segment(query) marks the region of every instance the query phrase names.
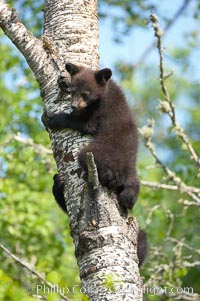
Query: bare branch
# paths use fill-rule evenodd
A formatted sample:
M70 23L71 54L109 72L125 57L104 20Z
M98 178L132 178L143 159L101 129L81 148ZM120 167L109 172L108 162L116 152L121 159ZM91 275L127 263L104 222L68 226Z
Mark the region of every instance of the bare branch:
M164 97L164 102L160 100L160 106L162 106L162 112L166 113L170 118L172 122L173 128L176 134L183 142L187 147L191 155L191 159L195 161L199 169L200 169L200 159L194 149L190 142L189 138L182 127L181 127L177 121L176 117L174 104L172 102L167 88L165 83L166 77L164 73L163 57L163 53L162 40L163 32L159 25L158 21L158 17L154 14L152 14L150 18L152 22L152 24L154 28L155 35L157 38L157 46L159 54L159 58L160 74L160 82Z
M42 39L37 39L19 20L17 11L9 6L4 0L0 0L0 26L4 32L16 46L24 56L35 76L39 83L46 82L48 73L46 69L45 71L45 66L49 64L50 60L46 51L44 48L44 44Z
M197 155L192 146L187 135L177 122L175 112L175 108L171 100L170 95L165 84L165 80L169 77L169 73L166 77L164 71L162 49L162 38L163 32L158 23L158 18L155 14L151 14L150 18L152 22L156 37L158 41L157 46L159 52L160 64L160 82L161 86L164 96L164 100L160 100L159 109L163 112L167 114L170 118L172 122L173 128L177 135L186 145L191 155L191 157L200 168L200 159ZM188 186L183 182L181 178L176 175L176 173L166 166L158 156L154 145L152 141L153 129L155 121L152 119L148 120L148 124L140 129L139 130L142 136L144 137L146 146L150 151L152 155L155 159L157 164L162 167L162 168L167 175L169 180L173 181L175 185L156 184L154 183L143 182L144 185L155 188L160 188L174 190L178 190L182 193L185 193L189 196L195 201L195 205L199 206L200 206L200 190L197 188ZM194 205L194 203L192 203L188 205Z
M195 200L196 201L196 205L200 206L200 199L198 195L199 193L199 191L194 191L186 188L189 187L183 182L181 178L176 175L176 173L171 170L162 162L158 156L154 145L152 141L153 128L154 124L154 120L149 120L147 126L145 126L140 129L139 130L140 134L144 137L146 146L150 151L152 155L155 159L157 164L162 167L162 168L167 175L169 179L173 181L178 187L178 189L181 193L185 193Z
M189 268L198 266L199 268L200 264L200 261L196 261L192 262L184 261L183 264L184 267Z
M183 182L181 178L176 175L176 173L169 169L159 158L156 152L154 144L152 142L151 137L147 137L145 140L145 144L150 151L153 156L158 164L162 167L164 171L168 176L176 185L180 189L178 189L181 193L185 193L191 197L192 199L196 201L196 204L200 205L200 199L196 194L196 192L191 191L187 189L188 186Z
M56 288L55 287L55 284L53 284L45 279L46 278L37 271L28 263L18 257L12 253L2 244L0 244L0 248L8 255L8 257L12 258L12 259L34 275L45 284L52 289ZM63 300L68 301L70 300L63 294L58 290L57 294L58 293L61 296Z
M176 12L173 17L167 24L164 28L165 35L167 32L178 19L182 14L183 12L187 7L190 2L190 0L185 0L181 6ZM148 56L155 45L154 40L145 50L138 60L134 65L134 69L136 69L139 65L143 64L145 60Z
M200 255L200 250L198 249L194 249L196 248L192 247L183 241L181 241L171 237L170 237L166 238L166 239L176 243L182 246L183 246L191 251L192 251Z
M52 150L48 149L42 145L41 144L37 144L33 142L33 139L29 138L25 138L21 137L18 133L17 135L13 135L12 138L13 139L14 139L19 142L23 144L31 147L38 153L52 155Z
M141 183L142 185L156 189L162 189L171 190L173 191L180 190L180 187L176 185L170 185L159 183L146 181L142 180ZM198 188L190 186L185 186L185 189L189 191L190 192L196 193L200 193L200 188Z
M166 234L166 238L170 236L173 229L174 223L174 215L171 211L170 209L166 209L166 212L165 212L168 218L169 222L168 230L167 230Z
M198 206L199 208L199 204L195 202L182 199L180 199L179 202L183 204L183 205L188 207L189 206Z

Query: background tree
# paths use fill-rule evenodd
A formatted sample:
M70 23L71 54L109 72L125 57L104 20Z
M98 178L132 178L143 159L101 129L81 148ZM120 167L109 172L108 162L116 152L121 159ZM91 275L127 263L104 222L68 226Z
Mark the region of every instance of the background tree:
M73 244L65 225L66 219L54 202L51 193L51 176L55 171L55 166L49 153L48 139L40 122L42 106L37 86L25 62L2 34L0 47L1 55L0 65L1 79L1 160L0 204L1 216L1 242L16 254L30 262L41 272L45 271L47 280L66 287L66 271L68 276L67 285L71 292L67 296L76 300L81 297L76 286L74 295L72 286L79 284L78 273L73 254ZM158 79L158 55L152 48L151 55L141 59L144 49L148 48L148 39L152 45L153 30L148 20L152 10L160 16L162 28L166 28L164 39L164 59L166 72L174 70L173 76L167 79L166 83L172 102L176 107L177 119L186 132L195 151L199 153L199 122L200 118L199 101L199 74L198 70L199 44L199 1L179 1L171 7L169 0L155 5L154 1L128 1L100 1L100 29L106 26L106 32L100 39L104 40L109 36L109 25L115 24L113 38L119 42L104 52L102 46L102 61L110 65L117 51L120 60L116 65L119 77L137 116L139 126L144 127L149 119L155 119L154 131L148 125L159 159L169 168L188 186L193 187L197 197L199 197L199 182L196 164L192 161L185 145L177 138L165 113L160 114L156 109L159 105L157 99L163 99ZM149 238L149 256L142 272L144 282L147 286L145 300L198 300L199 286L199 229L199 206L196 200L187 194L156 164L154 159L141 143L139 155L138 168L143 183L139 200L134 209L134 215L138 217L142 228L146 228ZM23 300L36 299L28 296L23 288L29 288L31 295L35 295L36 280L33 275L14 263L2 253L0 278L1 282L1 300ZM37 36L41 34L42 10L43 2L17 1L16 8L20 10L20 18ZM52 300L58 298L53 294L47 294L47 298ZM109 59L103 53L110 54ZM124 62L122 54L127 56ZM109 43L107 38L104 48ZM39 207L36 200L41 200Z
M64 175L66 185L65 189L66 205L70 223L71 232L75 246L75 252L79 267L83 290L89 296L90 300L113 299L120 300L128 294L130 299L142 299L141 281L138 268L137 247L138 224L136 220L127 218L127 210L122 210L113 194L104 189L99 185L97 172L92 157L88 157L88 171L90 186L86 185L80 176L81 172L77 162L77 154L80 148L90 140L77 133L70 131L62 131L58 133L49 130L54 156L58 167L58 171ZM4 32L24 55L40 86L40 92L45 104L45 112L55 112L70 109L69 95L66 88L61 92L57 84L61 77L65 80L65 86L70 87L69 76L63 67L65 62L70 61L96 69L98 64L98 52L97 1L88 2L80 1L78 3L62 1L46 1L44 11L44 35L39 39L35 38L18 19L16 10L10 8L3 0L0 2L1 8L1 27ZM125 288L120 290L113 288L115 283ZM112 280L112 288L110 282ZM7 253L6 249L2 247Z

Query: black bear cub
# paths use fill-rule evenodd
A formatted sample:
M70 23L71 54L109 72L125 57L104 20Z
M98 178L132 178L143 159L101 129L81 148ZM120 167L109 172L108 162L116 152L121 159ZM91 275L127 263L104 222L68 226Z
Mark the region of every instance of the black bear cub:
M70 128L79 131L84 134L89 134L94 136L94 140L87 146L82 149L79 154L79 162L83 169L87 175L86 153L92 151L98 172L100 183L104 186L116 193L120 205L126 208L131 209L136 201L140 186L136 171L136 159L138 144L138 139L137 128L123 93L119 86L111 80L112 71L107 68L96 71L69 63L65 66L71 77L71 101L72 113L51 114L47 116L45 122L48 127L52 129L57 129ZM63 195L62 177L55 175L53 191L56 199L63 210L66 210Z

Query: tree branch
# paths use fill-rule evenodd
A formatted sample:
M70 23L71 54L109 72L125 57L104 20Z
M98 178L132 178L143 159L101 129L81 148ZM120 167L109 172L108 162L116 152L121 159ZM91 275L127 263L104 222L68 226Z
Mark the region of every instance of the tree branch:
M49 57L48 51L46 51L45 46L43 39L38 39L20 22L18 18L18 14L15 8L11 8L4 0L0 0L0 26L4 32L10 39L20 51L24 56L26 60L34 74L37 80L41 87L46 85L51 79L52 72L55 67Z
M46 278L37 271L28 263L18 257L12 253L2 244L0 244L0 247L8 256L9 257L19 264L24 268L30 272L34 275L45 284L50 288L53 289L55 288L55 284L53 284L45 279ZM68 301L70 300L63 294L58 290L57 292L63 300Z
M158 41L157 47L159 52L160 64L160 82L161 86L164 96L164 100L160 100L160 104L158 108L162 112L166 113L170 118L172 122L173 128L179 138L184 142L187 147L192 159L197 165L200 169L200 159L197 155L190 142L188 137L183 129L181 128L176 119L175 109L174 105L171 100L170 95L167 88L165 84L165 80L169 77L169 74L166 76L164 72L162 49L162 38L163 32L158 23L158 18L155 14L151 14L150 18L155 32L155 36L157 37ZM153 120L149 120L147 125L140 129L139 130L143 137L144 137L146 146L150 151L152 155L155 159L157 164L159 164L167 175L169 179L173 181L176 186L164 186L160 184L156 186L161 188L161 187L165 189L178 190L182 193L185 193L191 197L196 203L199 207L200 205L199 189L189 187L183 182L181 178L176 175L176 173L169 169L162 161L158 156L154 145L152 141L153 129L155 121ZM152 184L148 186L152 186Z
M173 191L180 190L180 187L176 185L170 185L159 183L146 181L142 180L141 183L142 185L156 189L162 189L171 190ZM186 190L194 193L199 193L200 195L200 188L198 188L190 186L185 186L185 188Z
M196 190L195 192L187 189L188 186L183 182L181 178L176 175L176 173L169 169L159 158L156 152L154 144L152 142L151 137L149 137L145 139L146 143L145 144L150 151L153 156L158 164L162 167L164 171L173 182L177 185L179 189L178 189L181 193L185 193L190 196L193 200L195 200L197 205L200 206L200 199L197 194L196 196Z
M190 152L192 160L194 160L196 163L200 171L200 159L194 149L190 142L189 138L182 127L181 127L177 121L176 117L174 104L172 103L170 95L167 88L165 84L166 78L167 78L164 73L163 59L163 55L162 38L163 32L159 25L158 21L158 17L154 14L152 14L150 18L152 22L157 40L157 45L160 61L159 59L160 73L160 82L164 97L164 101L160 101L160 104L159 109L163 112L167 114L170 118L172 122L173 128L177 135L183 142L187 147L189 152Z
M171 237L167 237L166 239L178 244L182 246L183 246L189 250L194 252L200 255L200 249L196 249L193 247L192 247L183 241L175 239L176 238Z
M169 179L173 181L178 187L178 189L181 193L185 193L191 197L195 201L198 206L200 205L200 199L198 195L199 193L199 191L187 189L188 186L183 182L181 178L176 175L176 173L169 169L162 161L158 156L154 145L152 141L153 128L154 124L154 120L149 120L147 125L139 129L140 134L144 137L146 146L149 150L154 158L157 164L161 166L164 171L167 175Z
M178 19L187 7L190 2L190 0L185 0L181 6L176 12L171 20L169 20L169 21L164 28L165 35L167 32ZM139 65L143 64L145 60L149 55L151 51L154 47L155 43L153 41L142 54L138 60L134 65L133 68L136 69Z
M29 138L24 138L18 134L14 135L12 135L11 139L13 139L25 145L32 147L36 153L43 154L52 155L52 150L49 149L40 144L38 144L34 143L33 139Z

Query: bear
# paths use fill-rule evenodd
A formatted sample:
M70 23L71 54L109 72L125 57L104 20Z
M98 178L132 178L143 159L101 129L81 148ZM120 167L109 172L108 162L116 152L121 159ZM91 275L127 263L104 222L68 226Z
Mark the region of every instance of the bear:
M115 82L110 79L112 75L112 71L108 68L95 71L89 68L85 68L68 62L65 67L71 76L71 101L72 113L44 114L43 119L45 126L55 130L69 128L76 130L83 134L88 134L94 137L94 140L87 146L80 150L78 157L79 162L85 173L85 177L87 177L87 172L86 153L92 151L97 168L99 179L101 184L116 193L118 199L121 206L127 209L131 209L135 203L139 192L140 184L136 170L136 164L138 145L138 136L137 127L127 103L124 95L121 89ZM53 194L58 204L65 213L67 213L66 203L64 197L64 180L62 174L54 174ZM139 261L139 268L143 263L146 256L148 246L146 233L139 228L137 253ZM61 89L69 88L62 83Z
M45 125L51 129L59 129L70 128L78 131L83 134L88 134L94 137L94 140L87 146L80 150L78 157L79 162L87 177L87 166L86 153L90 152L93 154L98 173L100 183L115 193L121 206L128 209L132 209L136 201L139 192L140 184L137 174L136 167L136 163L138 144L138 134L137 127L125 97L120 87L111 79L112 73L111 69L105 68L97 71L70 63L67 63L65 67L71 76L71 105L72 113L47 114L45 118ZM54 191L59 190L54 188Z

